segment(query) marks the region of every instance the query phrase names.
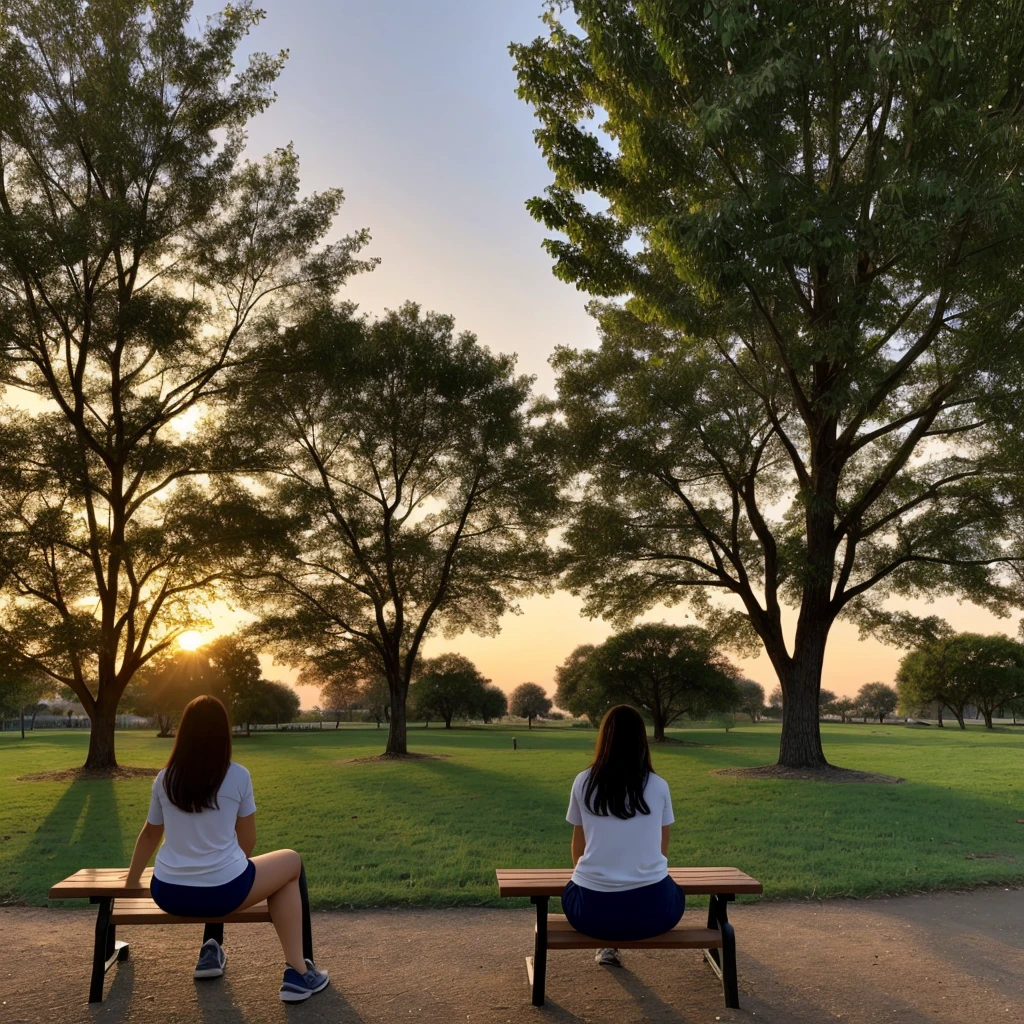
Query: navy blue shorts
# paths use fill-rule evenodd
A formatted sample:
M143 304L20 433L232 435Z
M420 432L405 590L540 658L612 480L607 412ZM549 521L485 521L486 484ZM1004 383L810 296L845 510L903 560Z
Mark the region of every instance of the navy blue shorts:
M685 893L667 874L663 880L653 884L621 891L609 892L588 889L569 881L561 898L563 910L570 924L578 931L590 937L607 941L634 941L654 937L672 929L679 923L685 908Z
M218 886L198 886L164 882L155 877L151 879L150 891L154 902L165 912L176 916L199 918L205 920L224 917L238 909L246 900L252 888L256 871L255 863L247 859L247 866L235 879Z

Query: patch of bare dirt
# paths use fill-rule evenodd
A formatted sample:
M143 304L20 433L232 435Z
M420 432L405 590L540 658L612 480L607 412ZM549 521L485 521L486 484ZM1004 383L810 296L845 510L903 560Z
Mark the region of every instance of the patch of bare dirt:
M403 755L386 753L377 755L352 758L333 761L332 765L339 766L352 764L413 761L428 760L441 760L451 758L450 754L434 754L414 753L410 752Z
M24 775L17 777L15 781L38 782L107 780L120 781L141 778L153 778L159 773L159 768L127 766L120 766L110 770L97 770L81 768L64 769Z
M750 767L732 767L713 771L709 774L761 780L813 781L844 784L899 784L905 782L904 778L877 773L847 769L831 766L815 769L797 769L774 765Z

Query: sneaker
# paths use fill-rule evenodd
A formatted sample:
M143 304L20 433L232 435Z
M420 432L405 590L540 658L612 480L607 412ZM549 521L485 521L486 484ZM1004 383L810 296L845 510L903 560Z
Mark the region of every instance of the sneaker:
M226 955L217 941L211 938L206 941L201 948L198 961L194 973L194 978L203 979L219 977L223 975L226 962Z
M279 995L281 1000L285 1002L297 1002L306 1000L312 995L319 992L329 984L329 978L328 973L318 971L311 960L306 959L305 964L307 968L306 974L301 974L289 965L286 969Z
M595 956L595 963L602 966L622 966L621 962L618 955L618 950L615 948L603 948L598 950Z

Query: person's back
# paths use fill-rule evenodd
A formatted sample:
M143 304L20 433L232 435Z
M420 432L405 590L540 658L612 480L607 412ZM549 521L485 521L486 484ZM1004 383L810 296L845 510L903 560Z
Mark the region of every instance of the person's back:
M660 882L668 872L668 861L662 850L663 827L670 825L674 820L669 787L665 780L652 771L648 776L641 796L650 813L638 813L628 818L621 818L611 813L597 814L586 803L586 791L593 769L587 768L577 776L572 789L568 821L582 826L585 839L584 853L576 863L572 878L575 883L596 891L616 892Z
M249 771L231 760L231 725L224 705L216 698L206 695L195 698L184 708L169 761L155 779L146 823L139 835L125 882L130 889L140 887L142 870L159 847L149 891L155 903L168 914L210 921L219 919L265 900L286 957L286 967L279 998L287 1002L303 1001L326 987L330 979L303 956L301 899L298 884L303 861L294 850L278 850L251 858L256 840L255 803ZM193 977L214 978L223 975L227 957L215 938L205 941Z
M593 763L574 779L567 818L574 827L572 846L574 872L561 900L568 921L579 931L598 939L633 941L658 935L675 927L684 912L685 898L668 873L667 852L670 826L674 818L668 783L652 770L644 720L635 709L622 704L608 711L601 723ZM608 964L619 963L614 948L600 951L597 962Z
M237 819L253 814L256 810L250 774L244 767L231 760L212 805L197 812L185 811L174 804L167 793L165 782L167 769L161 769L154 782L149 821L165 825L164 841L157 854L153 876L163 882L207 887L224 884L238 876L247 867L247 858L239 843L236 828Z

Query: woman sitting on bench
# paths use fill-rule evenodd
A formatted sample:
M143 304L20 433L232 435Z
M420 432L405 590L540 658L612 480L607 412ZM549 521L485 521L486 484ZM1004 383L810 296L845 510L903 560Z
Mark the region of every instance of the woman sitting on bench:
M130 888L140 885L142 871L159 846L150 889L154 902L169 915L215 920L265 900L287 961L279 997L286 1002L302 1001L329 985L328 975L303 957L301 900L298 881L302 867L300 856L292 850L280 850L249 858L256 842L255 805L250 775L245 768L231 760L231 729L226 708L213 696L200 696L191 701L183 712L170 758L154 781L148 818L137 840L126 883ZM227 957L217 941L212 938L203 944L194 974L197 979L222 976Z
M577 776L573 784L567 818L574 827L571 847L574 872L562 896L562 907L570 924L578 931L595 939L634 941L652 937L673 929L684 914L685 896L668 874L669 827L674 820L669 788L665 780L653 772L644 719L628 704L610 708L601 722L593 763ZM600 949L595 959L602 965L620 965L616 948Z

